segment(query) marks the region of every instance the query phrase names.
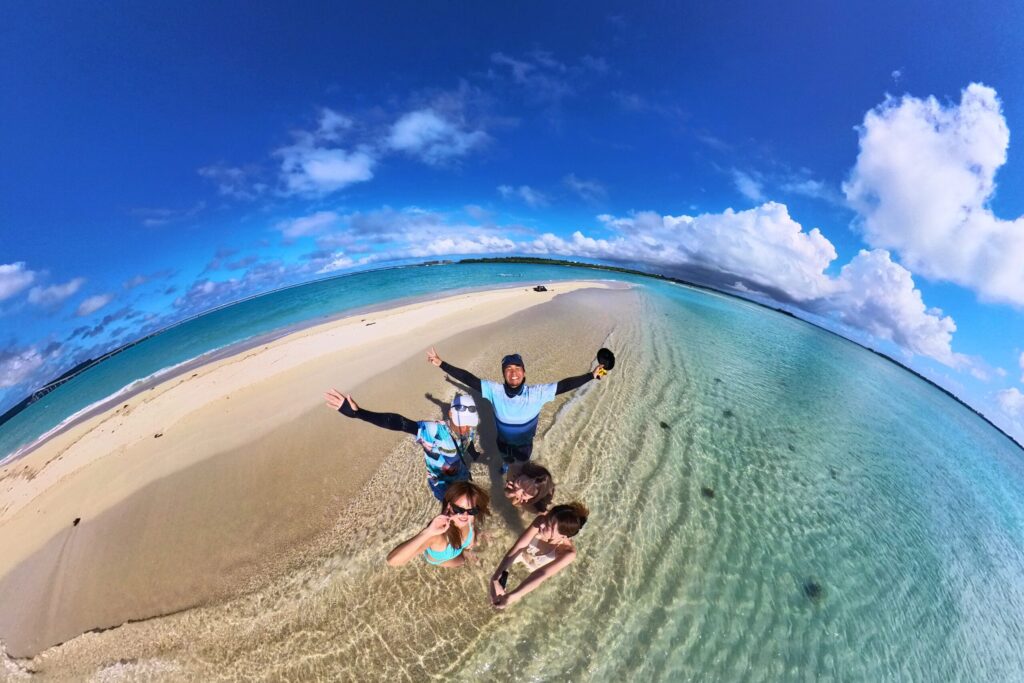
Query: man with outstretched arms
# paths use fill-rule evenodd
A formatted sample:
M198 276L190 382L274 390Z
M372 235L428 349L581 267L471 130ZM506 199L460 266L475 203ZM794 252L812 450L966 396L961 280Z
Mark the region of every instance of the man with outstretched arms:
M443 361L433 347L427 352L427 360L478 393L493 405L497 432L497 444L503 460L502 472L506 471L511 462L528 460L531 454L540 411L544 404L553 400L556 395L575 389L604 374L602 364L593 370L578 376L563 379L556 383L529 385L525 383L525 367L520 354L505 355L501 363L504 383L480 379L471 373Z

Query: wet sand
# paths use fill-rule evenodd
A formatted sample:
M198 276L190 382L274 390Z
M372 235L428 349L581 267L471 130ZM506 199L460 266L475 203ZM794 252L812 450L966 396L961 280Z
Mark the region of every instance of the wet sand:
M27 657L64 640L75 639L30 661L28 668L55 674L67 673L68 656L84 666L140 649L130 634L157 630L161 638L148 637L142 651L176 651L185 635L178 620L197 619L191 608L222 604L239 595L252 595L273 582L290 581L312 563L331 557L331 544L352 542L351 531L366 525L351 517L356 509L370 509L376 517L429 515L434 505L425 485L421 459L410 439L335 415L322 405L322 391L332 386L351 392L366 408L396 411L415 419L437 418L456 387L424 360L423 349L436 342L443 358L486 377L498 378L497 358L512 350L524 353L529 381L550 381L588 369L593 353L615 326L614 313L604 305L631 295L627 292L588 290L567 294L584 285L561 283L549 295L517 290L468 294L334 322L306 330L162 384L58 436L0 471L0 628L9 656ZM377 483L390 457L402 470L376 510L372 497L390 482ZM179 614L77 638L83 632L169 614ZM497 464L486 459L475 467L485 482ZM378 541L398 540L403 530L380 529ZM480 435L485 451L492 447L493 431L484 427ZM519 523L511 509L498 507L506 522ZM548 420L564 398L544 411Z

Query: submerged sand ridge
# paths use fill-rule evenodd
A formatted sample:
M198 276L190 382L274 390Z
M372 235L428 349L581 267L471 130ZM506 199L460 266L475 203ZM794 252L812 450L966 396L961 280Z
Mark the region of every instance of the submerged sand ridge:
M441 355L484 376L497 377L497 358L512 347L527 357L529 381L552 380L584 370L633 293L587 290L551 301L553 295L592 286L562 283L547 294L510 290L464 295L341 321L304 331L165 383L62 435L0 472L0 544L15 551L0 558L0 631L10 654L24 656L88 630L220 601L279 577L294 581L311 559L328 557L329 573L314 580L332 586L353 570L369 581L395 585L376 553L433 511L417 448L401 436L337 417L321 406L322 391L332 385L351 391L368 407L423 418L440 416L436 401L449 399L454 387L421 357L425 346L442 341ZM65 671L70 653L83 664L173 652L182 657L182 625L198 619L217 632L217 606L78 638L45 654L47 672ZM323 542L328 538L359 553L373 553L351 568ZM380 523L364 529L366 519L404 519L407 530ZM384 456L396 460L386 472L378 469ZM443 340L480 324L471 335ZM372 500L372 490L387 491L381 501ZM145 634L143 647L130 633ZM487 465L475 466L487 481ZM350 521L340 515L367 515Z

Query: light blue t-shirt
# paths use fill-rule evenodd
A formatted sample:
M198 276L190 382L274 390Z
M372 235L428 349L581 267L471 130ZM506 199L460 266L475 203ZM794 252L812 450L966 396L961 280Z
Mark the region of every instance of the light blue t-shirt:
M543 405L555 399L557 383L526 385L518 395L511 397L506 396L503 383L486 380L481 380L481 396L493 405L498 437L505 442L512 445L523 445L531 443L537 429L538 418Z

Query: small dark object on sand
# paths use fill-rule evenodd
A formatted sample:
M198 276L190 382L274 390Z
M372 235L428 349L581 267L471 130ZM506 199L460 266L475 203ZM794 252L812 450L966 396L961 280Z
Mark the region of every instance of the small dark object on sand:
M833 480L835 480L838 478L838 474L836 468L830 466L829 469L830 475Z
M707 487L702 487L701 492L704 497L712 500L715 496L715 492L713 488Z
M159 438L163 436L163 433L156 433L155 435L154 433L154 438Z
M734 417L734 412L730 409L727 408L722 411L723 417L727 418L731 418Z
M817 580L810 579L803 584L803 591L806 597L816 604L821 602L825 596L825 589Z
M544 292L548 291L546 287L542 285L538 285L533 288L533 291L538 292Z
M715 384L716 383L721 383L722 381L720 378L716 377L714 379Z
M81 520L81 518L75 518L73 521L73 526L78 526Z
M794 445L792 444L788 444L788 447L789 451L794 452L796 452L796 449Z
M660 426L663 430L669 430L671 426L667 423L663 421L659 422Z
M369 326L377 324L374 322L368 322L370 323L365 323L367 324L363 326Z

